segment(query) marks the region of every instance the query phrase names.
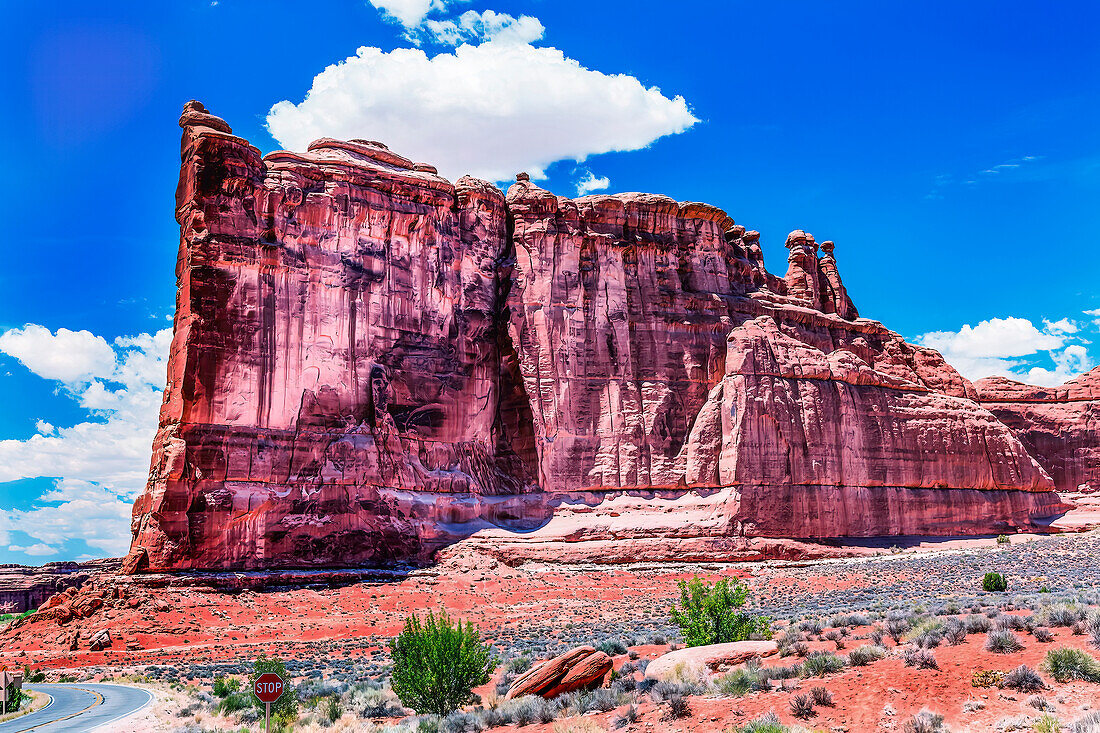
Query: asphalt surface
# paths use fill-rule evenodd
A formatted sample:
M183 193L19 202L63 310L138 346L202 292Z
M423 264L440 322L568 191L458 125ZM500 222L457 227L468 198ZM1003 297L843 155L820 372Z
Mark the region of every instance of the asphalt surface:
M36 733L81 733L123 718L139 710L152 700L151 694L139 688L112 684L73 683L69 684L28 684L23 688L49 694L53 699L48 705L34 712L4 723L0 723L0 733L21 733L25 731Z

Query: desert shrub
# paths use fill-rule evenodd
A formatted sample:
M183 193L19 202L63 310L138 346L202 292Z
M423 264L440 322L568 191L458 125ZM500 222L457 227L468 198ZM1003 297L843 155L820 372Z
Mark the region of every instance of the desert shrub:
M404 709L391 692L383 689L375 683L357 685L350 691L348 706L358 717L367 718L396 717L404 714Z
M228 678L220 676L215 678L213 685L213 694L219 698L224 698L235 692L240 691L240 680L236 678Z
M790 729L782 724L775 712L770 712L752 721L751 721L741 728L735 729L735 733L790 733Z
M965 624L957 619L952 619L944 626L944 638L950 646L955 646L964 643L968 634Z
M1003 592L1007 590L1007 578L1000 573L994 571L986 572L983 578L982 585L983 590L990 592Z
M1054 641L1054 635L1047 627L1037 627L1032 631L1032 635L1038 642L1047 643Z
M984 646L985 650L1001 654L1013 653L1023 649L1023 645L1017 636L1010 631L994 629L988 632L986 641Z
M976 670L972 675L971 686L975 688L986 688L999 686L1004 676L1004 672L993 670Z
M596 711L601 712L607 712L616 708L620 703L619 695L612 690L607 688L598 688L590 693L587 698L586 705L586 712Z
M992 626L990 619L984 616L976 614L971 614L963 620L966 630L968 634L983 633L987 632Z
M1072 728L1070 729L1070 733L1098 733L1100 730L1100 711L1094 711L1075 721Z
M888 618L885 623L884 627L886 632L893 640L896 644L900 643L906 632L911 628L911 624L908 619L902 618Z
M1079 609L1065 604L1060 604L1055 606L1051 606L1044 609L1040 616L1044 623L1052 627L1071 627L1081 620L1083 615Z
M282 721L289 721L297 714L298 706L298 697L296 689L289 682L289 676L284 662L278 658L261 656L253 663L253 672L250 678L249 689L254 689L255 682L263 673L277 673L284 682L284 691L278 700L271 704L271 716ZM249 693L252 702L259 707L264 707L255 696Z
M823 629L821 621L817 619L803 619L797 626L798 630L807 633L815 635L821 633Z
M804 657L808 655L810 651L809 645L802 641L791 644L791 650L797 657Z
M627 646L617 639L606 639L595 645L596 650L603 652L609 656L614 656L627 653Z
M1090 637L1090 644L1095 647L1100 647L1100 613L1090 614L1084 624L1085 630Z
M687 696L680 693L675 693L666 698L665 719L678 719L690 716L691 712Z
M329 697L325 698L325 702L321 706L323 719L332 724L343 715L343 707L341 703L341 697L334 695Z
M927 709L924 709L912 717L905 725L903 729L905 733L945 733L947 729L944 724L944 716L938 713L934 713Z
M407 618L402 633L391 641L390 648L393 664L390 683L394 691L404 704L419 713L430 713L443 716L471 701L471 688L487 682L496 662L490 658L490 648L481 642L479 631L471 624L453 623L444 611L437 616L430 612L424 621L415 615Z
M1010 539L1006 534L997 535L996 542L997 545L1003 545L1010 544Z
M498 707L498 712L505 722L510 722L520 727L534 723L539 720L539 698L532 696L525 696L506 702L511 703Z
M477 715L459 710L455 710L443 718L440 726L442 733L479 733L483 729L481 721Z
M1100 662L1081 650L1065 647L1060 647L1047 652L1042 667L1049 675L1059 682L1066 682L1072 680L1081 680L1095 682L1100 682Z
M865 615L857 613L839 614L832 617L829 622L829 625L835 628L847 627L864 626L869 624L869 620Z
M1057 718L1049 714L1045 714L1033 723L1031 730L1035 733L1061 733L1065 728Z
M46 679L45 673L41 670L31 670L26 664L23 669L24 675L24 684L44 683Z
M908 650L904 654L904 662L906 666L915 667L919 669L939 669L937 659L936 661L934 654L929 650L920 647Z
M223 714L228 714L237 712L244 709L252 707L255 704L251 693L238 692L227 694L220 702L217 707L218 711Z
M886 654L886 650L879 646L865 645L852 650L848 653L848 662L853 666L865 666L870 663L884 658Z
M868 634L868 638L874 646L882 646L884 636L884 632L882 628L876 625Z
M612 718L610 722L613 729L617 729L627 727L636 722L638 718L637 708L631 703L622 713Z
M737 579L731 584L727 578L719 579L713 586L695 576L689 581L680 580L678 584L681 596L680 608L674 605L671 610L672 621L679 626L688 646L695 646L746 640L755 635L771 638L771 621L766 617L753 615L740 611L750 597L748 587Z
M833 642L838 650L844 648L844 643L840 631L836 630L832 630L825 634L825 639Z
M1046 686L1039 674L1033 669L1025 665L1021 665L1004 675L1001 681L1001 686L1023 692L1032 692L1044 689Z
M802 665L802 676L807 677L823 677L827 674L837 672L841 670L845 667L845 663L844 659L830 652L818 651L809 653Z
M658 682L649 689L648 693L651 699L656 703L666 702L669 698L675 695L686 696L696 694L701 691L697 685L691 683L687 683L664 680Z
M736 696L742 696L753 690L760 679L759 674L751 669L743 668L737 668L724 675L716 681L717 690L722 694Z
M811 695L803 693L792 695L789 701L790 710L795 717L803 719L808 719L816 714L814 701Z
M507 663L506 668L507 671L517 675L522 674L530 669L533 663L530 657L525 654L524 655L510 659Z
M1055 706L1045 698L1039 695L1034 695L1028 698L1027 703L1030 707L1040 711L1052 711L1056 710Z
M769 680L781 680L790 679L798 677L803 673L803 666L797 664L789 666L774 666L764 667L758 670L757 674L758 678L755 688L759 690L767 690Z
M906 636L906 640L922 648L928 649L937 647L943 639L943 622L937 619L930 618L921 622L910 630Z
M824 687L816 686L810 689L810 694L814 703L819 706L828 707L832 707L834 704L834 698L832 693Z
M1020 616L1008 615L1000 615L995 622L995 628L1002 630L1025 630L1027 627L1027 620Z

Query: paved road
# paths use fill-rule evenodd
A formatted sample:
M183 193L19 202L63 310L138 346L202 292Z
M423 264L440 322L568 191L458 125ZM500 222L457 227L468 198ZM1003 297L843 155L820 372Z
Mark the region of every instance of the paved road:
M139 688L112 684L74 683L70 684L27 684L24 688L48 694L53 698L51 703L39 710L11 721L0 723L0 733L21 733L25 731L36 733L82 733L127 716L143 707L152 700L151 694Z

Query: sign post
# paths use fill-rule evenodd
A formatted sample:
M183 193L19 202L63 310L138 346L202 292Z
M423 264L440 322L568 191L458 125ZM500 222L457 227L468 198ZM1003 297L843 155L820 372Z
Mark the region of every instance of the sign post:
M259 676L254 683L254 693L259 701L265 703L266 714L265 719L265 731L270 732L270 720L271 704L277 701L284 692L284 682L278 674L268 672Z

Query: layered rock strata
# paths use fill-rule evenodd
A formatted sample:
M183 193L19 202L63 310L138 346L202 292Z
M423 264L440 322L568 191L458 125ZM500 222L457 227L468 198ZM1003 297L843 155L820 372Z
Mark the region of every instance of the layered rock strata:
M980 402L1014 431L1029 451L1050 475L1059 491L1072 492L1100 492L1100 366L1058 387L1046 388L1029 385L1000 377L982 379L975 383Z
M520 175L506 196L491 184L464 176L454 185L376 142L317 140L305 153L259 152L194 101L185 108L177 218L181 225L177 310L167 386L147 489L134 507L134 543L125 569L304 567L426 561L435 550L471 535L517 544L569 543L595 554L610 543L634 542L643 557L675 557L680 547L705 556L759 537L796 538L997 532L1025 527L1064 509L1052 480L1015 433L977 402L974 387L931 350L914 347L875 321L860 318L841 280L832 244L792 231L787 274L780 279L765 270L759 237L713 206L646 194L558 198Z

